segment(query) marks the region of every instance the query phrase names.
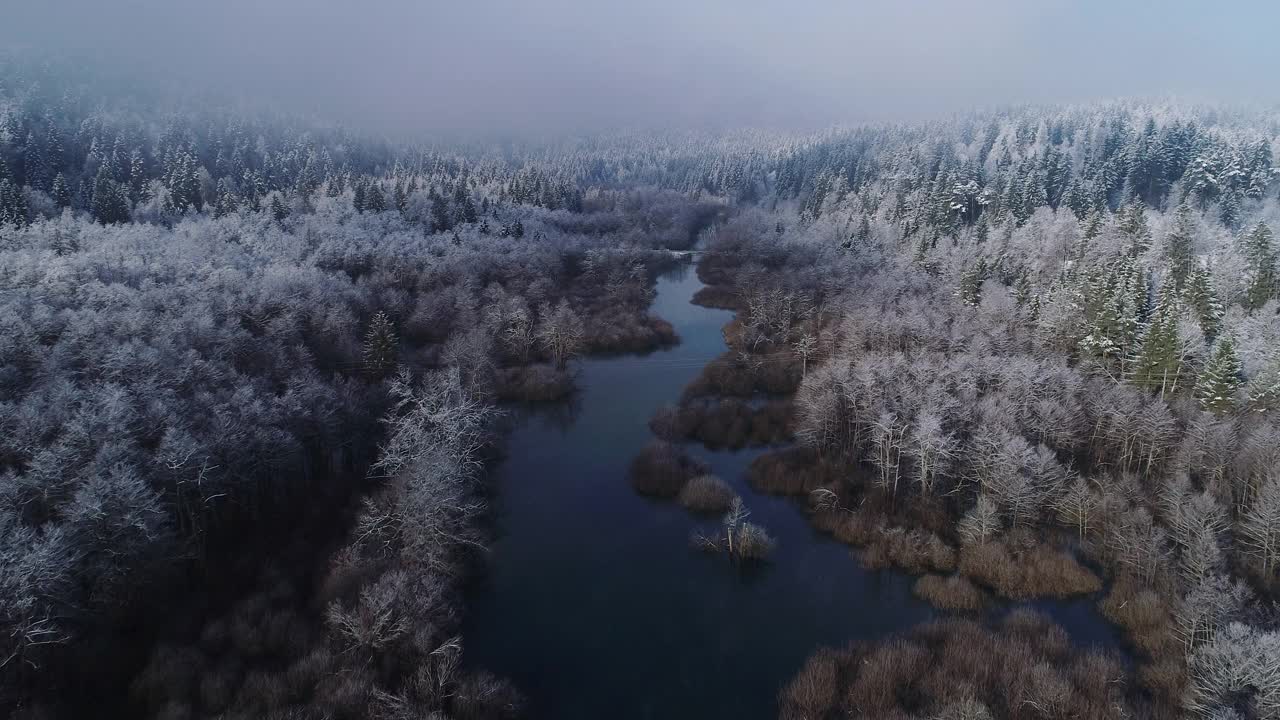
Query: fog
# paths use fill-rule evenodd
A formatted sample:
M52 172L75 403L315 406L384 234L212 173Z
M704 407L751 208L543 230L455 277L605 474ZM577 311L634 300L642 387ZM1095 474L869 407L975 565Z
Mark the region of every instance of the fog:
M310 0L192 2L188 0L3 0L0 41L178 80L185 85L241 95L386 130L554 131L667 126L740 126L813 127L837 122L928 117L981 105L1088 100L1125 95L1273 102L1278 92L1270 76L1280 64L1280 46L1269 37L1280 19L1275 3L1125 2L1050 0L975 0L964 3L887 0L867 2L730 0L617 2L575 0L438 2L406 0Z

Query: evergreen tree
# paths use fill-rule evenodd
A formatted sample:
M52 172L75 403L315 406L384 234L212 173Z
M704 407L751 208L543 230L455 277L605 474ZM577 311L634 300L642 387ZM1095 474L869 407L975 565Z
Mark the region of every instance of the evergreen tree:
M444 232L452 228L452 224L447 201L440 195L433 192L431 198L431 206L432 228L433 232Z
M130 159L130 173L129 186L131 199L135 202L140 202L146 199L147 180L145 174L145 167L141 150L134 150Z
M1173 230L1168 236L1166 244L1166 258L1169 264L1169 271L1175 281L1177 287L1181 289L1197 263L1194 254L1194 239L1195 223L1193 213L1190 207L1184 203L1178 208Z
M1222 336L1217 342L1196 386L1196 395L1204 408L1218 415L1223 415L1234 409L1237 393L1240 387L1242 371L1241 364L1230 336Z
M1178 293L1171 276L1165 282L1160 291L1157 305L1144 331L1137 355L1130 366L1130 381L1150 391L1158 391L1161 397L1176 391L1181 375L1181 357L1178 346L1178 320L1181 308L1178 299Z
M128 222L130 215L127 197L123 189L116 181L111 178L110 170L107 164L101 164L93 188L93 196L91 204L91 212L95 220L105 225Z
M398 341L393 324L385 312L379 310L372 318L364 339L363 350L363 359L366 370L378 377L384 376L395 367L398 350Z
M1245 301L1245 305L1250 309L1258 309L1276 295L1277 285L1276 257L1272 244L1272 232L1268 225L1260 221L1257 226L1246 236L1244 250L1249 268L1249 275Z
M1248 397L1250 409L1256 412L1265 413L1280 409L1280 356L1273 356L1270 362L1256 377L1251 380Z
M0 225L13 224L24 226L28 223L29 213L29 207L22 189L13 182L6 179L0 179Z
M50 168L44 151L43 144L38 141L33 133L28 133L23 152L24 174L25 184L38 189L47 189L49 180Z
M289 211L287 207L283 202L279 193L272 194L271 208L272 218L278 223L282 223L289 215Z
M372 182L367 190L365 199L366 209L371 212L380 213L387 209L384 197L377 182Z
M326 195L332 198L341 196L343 192L343 184L340 175L329 175L326 180Z
M1095 270L1083 276L1083 285L1079 293L1084 306L1087 333L1080 341L1080 350L1086 354L1120 363L1122 371L1135 345L1147 311L1147 284L1145 275L1134 259L1127 256L1111 263L1101 271Z
M238 210L239 204L239 200L228 178L224 177L218 182L218 194L215 206L215 217L223 217L234 213Z
M986 264L985 259L979 261L975 266L968 269L961 275L956 292L957 298L966 305L975 306L980 302L981 286L986 278Z
M1146 217L1145 209L1141 200L1136 197L1129 202L1120 214L1118 226L1119 231L1129 240L1131 253L1135 256L1141 255L1150 245L1151 236Z
M408 197L403 184L400 180L397 180L394 186L393 198L395 207L400 213L404 213L407 208L407 203Z
M1214 289L1211 275L1207 269L1197 264L1188 278L1183 295L1184 301L1197 320L1206 339L1212 341L1220 331L1223 309Z
M478 220L478 212L475 204L471 197L470 193L466 191L460 184L455 196L455 202L461 222L469 224L474 223Z
M356 211L361 213L365 211L367 205L366 200L366 188L365 183L361 181L357 181L354 186L353 197L353 206Z
M64 175L58 172L54 179L51 192L54 201L58 208L69 208L71 204L71 192Z

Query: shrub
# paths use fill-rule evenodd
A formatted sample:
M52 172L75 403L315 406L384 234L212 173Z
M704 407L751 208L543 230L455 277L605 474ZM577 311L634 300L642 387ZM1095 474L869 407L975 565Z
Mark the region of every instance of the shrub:
M571 394L574 388L572 377L568 372L548 364L538 364L521 367L499 369L494 375L494 392L499 400L508 401L543 402L560 400Z
M700 475L691 479L680 492L678 496L678 502L684 507L694 512L722 514L728 510L735 496L731 488L721 479L712 475Z
M1002 596L1013 599L1025 599L1035 597L1065 597L1096 592L1101 589L1101 581L1093 572L1081 565L1068 553L1039 544L1027 550L1011 549L1010 544L1002 541L993 541L976 545L965 546L960 553L960 572Z
M712 449L738 449L749 446L758 446L782 443L790 438L789 428L792 405L787 401L772 400L758 406L737 398L714 399L688 399L678 406L668 406L661 409L650 422L651 429L661 438L673 441L696 440Z
M849 474L848 466L830 459L820 458L812 449L798 447L765 454L753 460L748 469L748 480L756 490L773 494L788 495L803 495L824 486L838 486Z
M731 351L708 363L701 372L683 391L683 400L707 396L724 396L748 398L757 393L776 396L793 394L799 387L802 376L800 363L789 350L770 354L741 357ZM734 323L726 333L733 334Z
M868 545L883 530L884 518L880 514L862 511L850 511L839 509L816 510L811 517L812 524L819 529L829 532L838 540L849 545L862 546Z
M972 620L947 619L921 625L905 636L870 643L854 643L843 651L819 650L780 695L781 717L790 720L848 717L869 718L943 718L950 720L1077 718L1113 720L1135 716L1125 694L1123 665L1113 658L1092 652L1076 653L1063 631L1038 613L1014 612L992 630Z
M1168 602L1152 589L1142 587L1126 576L1120 576L1112 585L1108 593L1099 604L1102 614L1109 620L1124 629L1133 645L1147 655L1156 657L1171 651L1180 653L1182 644L1174 634L1172 625L1173 609Z
M692 304L715 309L736 310L740 309L742 305L741 299L738 292L731 287L714 285L708 285L699 289L691 299Z
M691 457L678 447L666 441L656 440L648 444L632 462L630 475L633 487L642 494L651 496L672 498L677 496L691 477L707 473L707 466Z
M518 692L510 683L487 672L479 672L467 676L461 680L453 694L451 703L452 717L458 720L512 720L519 716L522 700Z
M889 528L873 534L861 556L863 563L868 567L874 569L897 567L915 575L929 571L948 572L956 568L956 552L935 534L916 529L908 531L902 528Z
M987 603L985 593L968 579L960 575L944 576L930 574L920 577L913 586L913 594L939 609L958 611L978 611Z
M648 314L640 315L630 311L622 310L615 312L606 312L588 317L585 324L585 347L588 352L597 354L640 353L674 345L680 340L672 325L663 319Z
M798 675L784 688L780 699L781 719L786 720L803 720L825 717L835 704L841 684L841 656L837 651L827 648L820 648L814 655L810 656Z
M738 560L751 560L755 561L767 559L776 543L761 526L747 521L750 514L739 497L734 497L724 518L722 529L715 535L694 534L691 541L694 546L707 552L723 552Z
M764 528L756 524L748 522L743 524L737 533L732 551L739 559L756 560L764 560L770 556L775 546L775 541Z

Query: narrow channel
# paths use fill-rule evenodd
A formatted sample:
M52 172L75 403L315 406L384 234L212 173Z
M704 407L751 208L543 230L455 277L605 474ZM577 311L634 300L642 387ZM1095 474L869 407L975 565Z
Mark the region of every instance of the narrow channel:
M766 527L779 543L769 564L743 567L689 548L690 533L705 524L674 503L646 499L634 493L626 477L630 461L652 437L647 422L661 405L676 401L685 385L726 348L721 332L733 313L691 304L702 284L689 264L660 277L652 312L672 323L682 340L676 347L647 355L583 360L572 405L523 410L506 442L508 457L494 470L496 535L483 573L470 587L464 634L468 664L512 679L529 700L525 716L534 720L666 719L691 717L748 720L776 718L776 696L816 648L903 631L940 613L911 594L912 577L895 571L866 571L851 557L849 548L814 530L794 500L757 494L745 482L746 467L762 451L712 452L696 445L690 447L744 498L754 521ZM1037 603L1081 642L1114 645L1115 635L1087 598L1071 602Z

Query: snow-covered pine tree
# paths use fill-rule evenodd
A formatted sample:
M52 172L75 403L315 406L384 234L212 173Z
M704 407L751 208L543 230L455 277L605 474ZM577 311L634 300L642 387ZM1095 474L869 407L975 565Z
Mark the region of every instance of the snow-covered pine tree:
M1242 378L1242 367L1231 336L1223 335L1216 343L1196 386L1196 395L1204 408L1218 415L1223 415L1234 409Z
M1199 323L1201 329L1207 340L1212 341L1221 330L1223 309L1213 286L1212 278L1208 270L1197 263L1188 278L1183 293L1183 300Z
M1162 398L1168 393L1176 392L1182 375L1182 361L1178 346L1178 322L1181 306L1173 278L1168 276L1161 288L1156 308L1144 330L1138 352L1130 366L1130 381L1150 391L1158 392Z
M1165 250L1170 272L1180 290L1195 267L1194 244L1195 222L1193 212L1190 206L1184 203L1177 210L1173 229L1167 238Z
M1277 283L1276 256L1272 243L1273 235L1269 226L1264 222L1260 222L1245 237L1244 252L1249 268L1249 275L1245 301L1245 305L1250 309L1258 309L1276 295Z

